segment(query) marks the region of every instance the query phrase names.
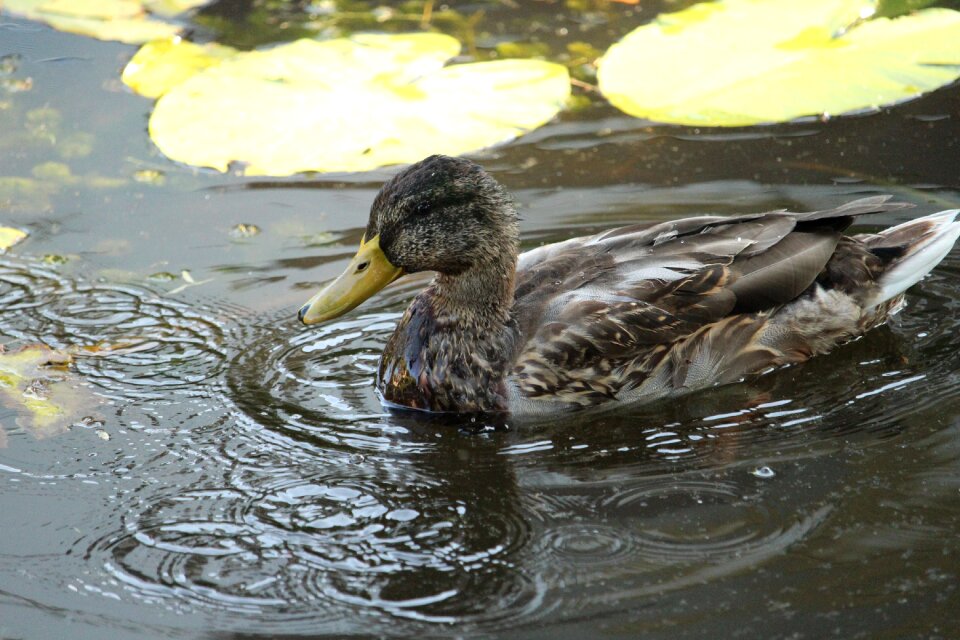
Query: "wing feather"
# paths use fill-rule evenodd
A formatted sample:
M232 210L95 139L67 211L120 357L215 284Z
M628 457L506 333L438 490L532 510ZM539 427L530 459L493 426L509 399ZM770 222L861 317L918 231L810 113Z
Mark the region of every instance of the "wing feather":
M732 217L704 216L665 222L638 224L534 249L519 257L514 310L521 336L512 376L521 396L587 405L616 395L655 387L660 394L693 384L734 379L783 356L753 343L770 312L801 295L815 282L836 250L842 231L855 216L903 208L901 203L888 203L885 196L853 201L834 209L803 213L781 211Z

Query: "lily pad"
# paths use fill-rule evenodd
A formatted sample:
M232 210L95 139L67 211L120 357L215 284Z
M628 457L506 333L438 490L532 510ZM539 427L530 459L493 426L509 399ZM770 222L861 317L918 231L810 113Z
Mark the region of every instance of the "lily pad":
M18 243L27 237L27 233L19 229L8 227L0 227L0 253L4 253L9 248Z
M193 75L161 96L149 121L150 136L164 154L177 161L226 171L232 162L244 164L247 175L289 175L300 172L364 171L391 164L412 162L432 153L457 155L511 140L549 121L561 110L570 92L569 76L564 66L536 60L505 60L444 66L445 62L460 52L460 42L449 36L437 34L365 35L325 41L301 40L265 51L241 53Z
M723 0L698 4L685 10L660 16L653 22L637 29L609 49L599 62L599 88L613 105L631 115L662 122L701 126L741 126L790 120L806 115L839 114L870 109L910 99L960 78L960 12L944 9L927 9L894 19L874 18L877 2L864 0Z
M218 64L221 60L236 55L237 51L233 48L215 43L200 45L178 38L167 38L144 44L126 66L122 74L122 81L137 93L150 98L157 98L171 88L206 68Z
M18 413L17 424L39 438L47 437L66 430L73 424L82 422L99 402L91 395L83 390L69 372L68 367L72 360L71 355L65 352L51 349L43 345L30 345L13 352L0 351L0 402Z
M180 30L179 26L154 17L153 14L170 16L204 4L210 0L4 0L0 5L3 10L26 18L43 22L58 30L89 36L103 40L113 40L135 44L176 35Z

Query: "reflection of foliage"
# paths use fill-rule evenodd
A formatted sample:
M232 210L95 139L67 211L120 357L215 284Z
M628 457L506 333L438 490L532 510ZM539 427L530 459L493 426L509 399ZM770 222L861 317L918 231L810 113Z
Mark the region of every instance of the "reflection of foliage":
M878 4L877 15L884 17L894 17L906 14L937 4L938 0L880 0Z
M358 32L371 31L390 33L408 32L412 29L429 29L452 35L465 44L468 52L474 52L477 25L486 13L482 9L466 14L449 7L438 8L432 0L417 0L401 2L395 7L386 6L382 3L359 0L316 0L312 1L276 0L255 0L241 3L216 3L199 13L194 21L217 35L217 40L242 49L308 37L334 38L348 36Z

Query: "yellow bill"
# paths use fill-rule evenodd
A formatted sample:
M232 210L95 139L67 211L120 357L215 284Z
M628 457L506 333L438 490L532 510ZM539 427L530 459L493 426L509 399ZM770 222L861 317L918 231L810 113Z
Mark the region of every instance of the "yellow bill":
M340 316L348 312L404 274L402 269L391 264L379 246L379 234L368 241L362 241L358 251L345 270L340 276L311 298L300 310L298 316L303 323L308 325L326 321Z

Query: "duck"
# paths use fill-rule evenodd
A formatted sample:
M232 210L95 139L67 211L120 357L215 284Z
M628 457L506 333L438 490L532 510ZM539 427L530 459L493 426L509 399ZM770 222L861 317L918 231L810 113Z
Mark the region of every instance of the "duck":
M463 158L433 155L405 168L386 181L374 199L359 249L341 274L299 308L299 321L310 326L341 317L403 275L427 271L436 273L429 285L413 298L385 345L376 373L376 388L386 406L438 413L536 415L659 400L733 382L823 354L881 324L902 307L904 292L926 275L949 253L960 233L957 209L917 218L876 233L847 235L843 232L860 216L904 209L912 205L890 201L890 196L863 197L831 209L798 213L783 210L727 216L708 215L630 225L519 252L519 223L514 199L480 165Z

